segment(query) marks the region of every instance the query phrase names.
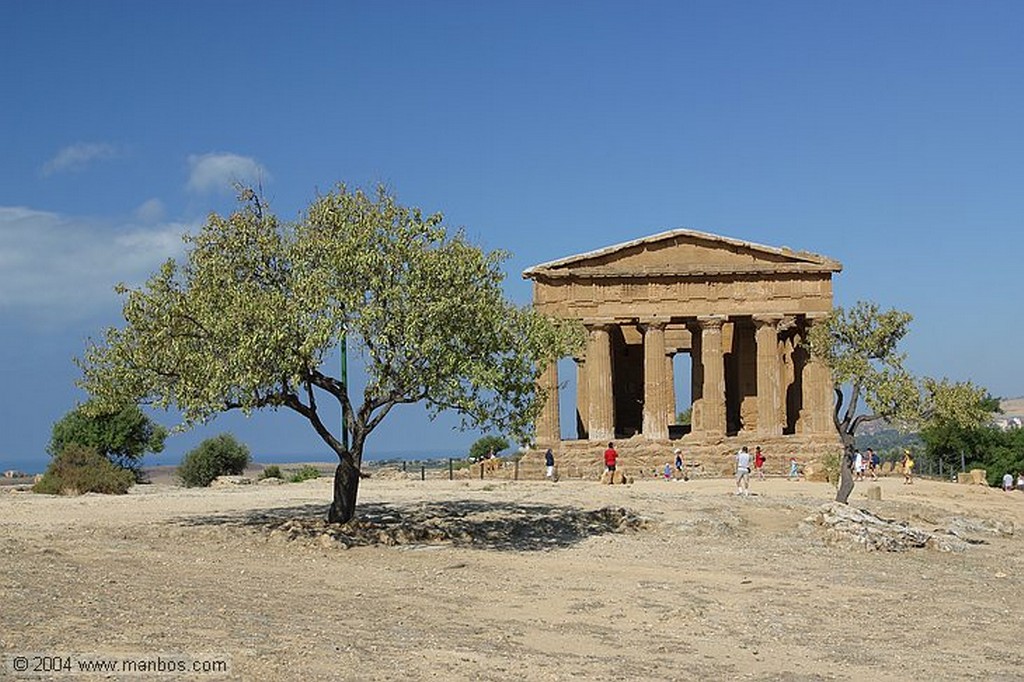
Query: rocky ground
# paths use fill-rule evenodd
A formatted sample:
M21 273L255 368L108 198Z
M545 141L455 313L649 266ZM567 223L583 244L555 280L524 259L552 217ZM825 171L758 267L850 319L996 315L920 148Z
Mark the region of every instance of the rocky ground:
M296 484L196 490L158 484L136 487L129 496L51 497L12 492L0 493L0 679L34 679L12 669L16 655L216 657L230 664L228 675L186 674L181 679L295 680L712 680L1009 680L1023 677L1024 493L925 481L907 487L895 478L880 481L882 500L867 500L867 482L853 493L853 515L823 505L833 495L830 485L774 479L754 483L751 498L736 497L730 480L640 481L628 486L601 486L589 481L453 481L381 475L362 481L359 522L349 529L331 528L321 520L331 489L327 478ZM878 543L877 531L903 540ZM97 673L73 679L122 679Z

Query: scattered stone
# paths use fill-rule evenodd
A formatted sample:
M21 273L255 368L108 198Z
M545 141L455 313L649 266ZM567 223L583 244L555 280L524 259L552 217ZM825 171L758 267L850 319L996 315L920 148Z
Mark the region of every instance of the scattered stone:
M880 501L882 498L882 493L880 485L872 485L867 488L866 492L866 496L868 500L876 501Z
M239 475L229 475L227 476L220 476L214 479L210 484L210 488L229 487L233 487L243 485L249 485L253 483L252 479L248 477Z
M802 521L804 528L816 529L823 532L826 541L839 544L844 543L861 546L866 549L897 552L917 548L926 548L941 551L963 551L971 545L982 542L961 537L953 531L933 532L910 526L906 523L880 517L868 511L836 502L830 502Z

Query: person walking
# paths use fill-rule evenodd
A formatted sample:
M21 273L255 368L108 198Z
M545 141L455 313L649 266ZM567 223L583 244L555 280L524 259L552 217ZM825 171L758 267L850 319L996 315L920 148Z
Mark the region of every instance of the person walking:
M615 475L618 454L614 447L613 442L609 442L608 447L604 454L604 458L606 470L609 474L609 484L613 484Z
M905 479L903 484L913 484L913 473L914 461L909 450L905 450L902 462L903 471Z
M749 479L751 464L751 456L748 450L747 446L743 446L740 451L736 453L736 479L737 489L736 494L739 495L749 496Z
M798 461L795 456L791 456L790 461L790 465L788 477L788 480L798 480L799 478Z
M545 454L546 478L550 480L554 480L555 464L554 456L552 451L549 447Z
M754 457L754 467L756 470L759 480L764 481L764 466L766 459L765 455L764 455L760 446L756 446Z
M880 456L871 448L867 448L867 461L868 467L872 480L878 480L877 471L880 464Z

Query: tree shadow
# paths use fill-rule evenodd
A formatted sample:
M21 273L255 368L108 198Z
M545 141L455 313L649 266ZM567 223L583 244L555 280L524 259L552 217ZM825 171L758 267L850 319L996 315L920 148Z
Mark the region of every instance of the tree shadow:
M548 505L466 500L436 502L423 502L405 506L377 503L361 504L357 510L358 517L345 526L326 523L324 505L315 504L175 519L171 522L184 526L210 526L235 527L290 541L312 541L326 547L336 544L346 547L364 546L441 545L505 551L540 551L570 547L589 537L613 533L638 532L649 527L648 520L625 508L608 507L594 510Z

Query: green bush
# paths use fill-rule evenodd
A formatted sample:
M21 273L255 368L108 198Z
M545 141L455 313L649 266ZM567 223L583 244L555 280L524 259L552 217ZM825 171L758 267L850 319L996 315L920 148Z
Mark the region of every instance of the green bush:
M186 487L207 487L217 476L230 475L241 475L250 461L250 451L246 446L235 439L233 435L226 433L203 441L197 448L187 453L178 469L178 475Z
M134 471L113 464L109 459L94 448L72 443L67 445L52 459L43 476L33 487L33 492L47 494L79 494L89 492L95 492L109 494L125 494L135 481Z
M488 435L481 438L472 444L468 453L471 461L475 461L483 458L492 451L495 456L499 456L501 452L509 448L509 443L506 439L499 436Z
M289 478L290 482L295 483L302 482L308 480L315 479L320 477L320 472L315 466L309 465L304 465Z
M260 479L273 478L283 479L284 477L280 468L278 465L270 465L265 467L264 468L259 477Z
M829 481L833 486L838 487L840 478L840 471L843 452L839 451L833 451L821 457L820 462L821 466Z
M136 405L128 405L117 411L99 412L91 401L75 408L54 424L47 450L54 457L72 443L95 449L116 465L139 472L142 458L146 452L158 453L163 450L167 432L165 428L155 423Z

